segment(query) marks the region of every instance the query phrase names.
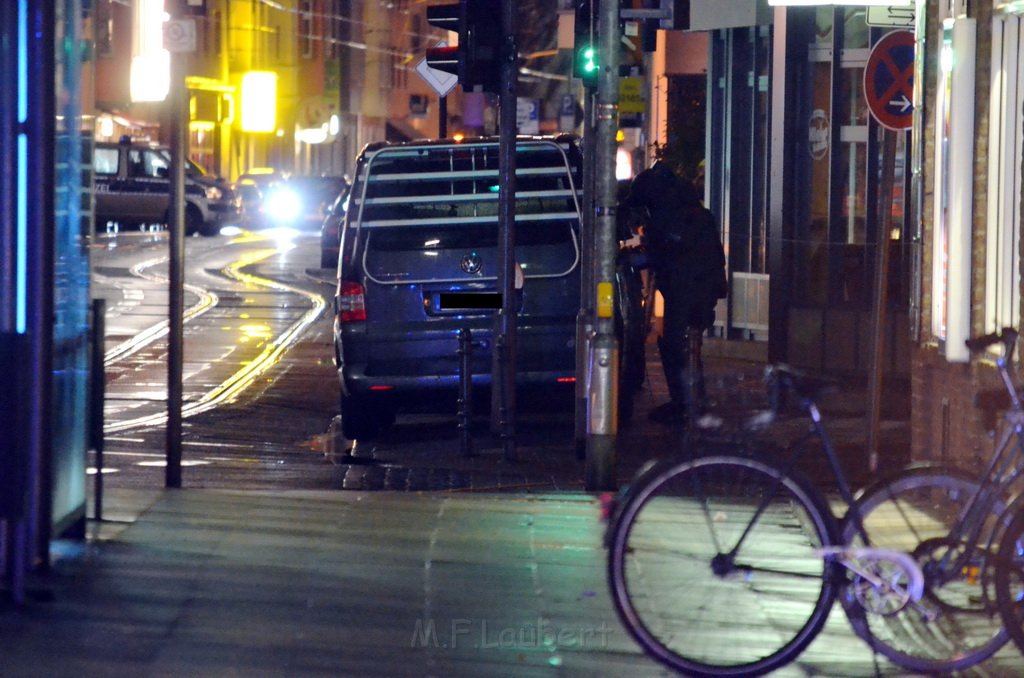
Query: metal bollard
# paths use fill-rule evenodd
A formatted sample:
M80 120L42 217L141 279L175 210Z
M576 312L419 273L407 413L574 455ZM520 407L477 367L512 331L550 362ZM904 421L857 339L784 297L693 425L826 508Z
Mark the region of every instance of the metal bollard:
M462 455L466 457L475 456L471 434L472 406L472 376L470 363L472 354L472 334L468 328L462 328L459 332L458 347L457 352L459 356L459 391L457 419L460 436L460 450Z
M104 433L105 373L104 365L105 349L105 300L101 298L93 299L92 310L92 344L91 361L92 365L90 389L90 425L89 429L90 443L95 453L94 518L97 522L103 520Z
M591 343L588 376L588 434L585 467L585 486L588 491L616 490L615 465L615 451L618 420L617 406L618 400L618 349L615 336L606 334L596 334Z

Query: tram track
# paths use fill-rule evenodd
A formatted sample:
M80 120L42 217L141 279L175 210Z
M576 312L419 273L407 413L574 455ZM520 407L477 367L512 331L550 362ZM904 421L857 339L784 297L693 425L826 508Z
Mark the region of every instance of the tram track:
M212 409L236 399L258 378L279 361L284 354L297 342L307 328L321 317L327 304L323 295L300 287L253 273L250 269L280 253L280 248L263 248L250 251L216 272L224 279L243 288L250 286L304 298L309 307L266 342L261 351L250 360L244 361L238 369L182 406L182 417L186 418ZM169 321L165 317L104 352L104 365L107 369L128 363L132 357L166 339L169 333ZM106 410L108 420L104 425L104 435L163 425L167 422L167 410L147 413L123 419L117 417L131 409L114 407ZM184 320L188 324L221 305L221 296L209 288L187 283L185 289L199 299L185 311ZM160 284L169 282L168 277L158 268L169 261L167 256L146 259L130 267L129 272L133 277Z

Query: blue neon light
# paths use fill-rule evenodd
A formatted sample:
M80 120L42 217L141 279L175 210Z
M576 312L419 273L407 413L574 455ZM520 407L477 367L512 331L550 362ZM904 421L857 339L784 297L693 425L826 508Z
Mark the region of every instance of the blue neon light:
M28 182L27 178L28 166L28 139L26 133L20 132L17 138L17 177L16 218L15 332L23 335L27 329L27 222ZM18 9L18 122L23 125L27 122L29 109L28 100L28 0L19 0Z
M27 291L27 196L28 192L26 170L28 155L28 140L25 134L18 135L17 146L18 163L19 169L17 183L16 248L17 255L16 292L16 333L25 334L27 327L27 305L26 301Z
M27 52L28 40L28 13L27 0L20 0L18 12L18 120L23 123L28 120L28 56Z

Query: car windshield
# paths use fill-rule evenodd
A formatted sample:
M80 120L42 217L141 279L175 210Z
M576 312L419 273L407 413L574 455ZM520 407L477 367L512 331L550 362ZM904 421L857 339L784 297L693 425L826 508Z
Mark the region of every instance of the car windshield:
M206 176L207 172L199 165L189 158L186 159L185 170L187 175L196 176ZM164 159L168 167L172 164L171 155L169 149L164 149L162 148L157 151Z

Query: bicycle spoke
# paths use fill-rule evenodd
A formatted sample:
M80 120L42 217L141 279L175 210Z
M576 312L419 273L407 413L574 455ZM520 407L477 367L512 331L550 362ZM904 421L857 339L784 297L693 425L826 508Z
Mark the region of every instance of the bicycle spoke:
M1007 639L994 606L991 587L994 559L985 544L966 544L950 533L960 525L967 507L980 488L977 482L946 469L911 469L860 499L857 508L872 546L910 554L925 573L924 597L886 614L865 604L882 596L866 593L869 585L855 576L841 599L855 631L873 648L905 668L926 673L964 669L990 657ZM977 513L985 521L977 532L985 539L992 534L1001 505L996 503L990 513ZM844 539L856 546L860 541L850 519L844 527Z

